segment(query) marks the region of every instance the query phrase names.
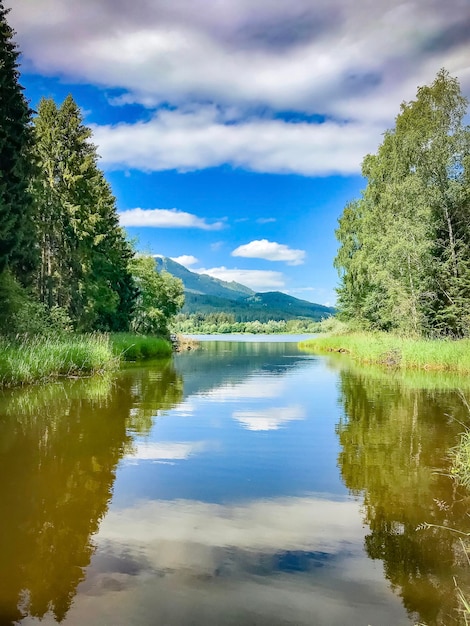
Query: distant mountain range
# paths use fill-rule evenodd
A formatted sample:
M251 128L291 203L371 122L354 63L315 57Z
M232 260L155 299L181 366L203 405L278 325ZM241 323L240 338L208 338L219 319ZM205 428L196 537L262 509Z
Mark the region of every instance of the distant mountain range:
M201 313L205 314L222 312L233 314L236 320L241 322L257 320L264 322L271 320L288 320L302 318L307 318L317 321L335 314L335 309L296 298L278 291L257 293L246 286L239 283L225 281L203 274L193 272L167 257L156 257L156 266L159 271L164 270L182 280L185 291L185 304L181 312L186 314Z

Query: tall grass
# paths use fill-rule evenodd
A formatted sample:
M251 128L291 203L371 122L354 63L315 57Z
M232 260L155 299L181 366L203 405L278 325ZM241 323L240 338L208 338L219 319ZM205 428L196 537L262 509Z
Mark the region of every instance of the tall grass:
M6 387L30 384L36 382L43 382L60 377L89 375L117 369L122 361L167 357L171 355L172 349L171 343L163 338L140 336L122 333L109 336L105 334L73 335L66 334L55 337L44 337L36 336L11 339L0 336L0 387Z
M301 348L314 352L343 352L349 354L352 358L365 363L371 363L394 366L401 368L460 372L461 373L470 373L470 340L435 340L417 339L401 337L386 333L354 333L336 336L331 336L318 337L300 344Z
M167 357L171 355L172 351L172 345L170 341L160 337L141 335L136 335L128 333L117 333L111 335L112 350L115 356L124 361L133 361L147 359Z
M465 430L461 433L459 442L450 452L451 466L450 473L457 483L463 485L466 489L470 489L470 429L465 426ZM462 397L466 403L465 398L462 393ZM467 403L467 408L470 408L470 407Z
M14 339L0 338L0 386L11 386L43 381L62 376L88 375L116 368L119 363L113 353L108 336L99 334L77 336L69 335L57 338L45 337L34 337Z

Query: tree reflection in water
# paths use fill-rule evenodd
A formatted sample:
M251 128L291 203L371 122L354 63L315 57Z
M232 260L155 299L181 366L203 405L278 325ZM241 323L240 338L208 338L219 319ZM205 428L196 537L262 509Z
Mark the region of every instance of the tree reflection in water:
M179 403L182 397L182 381L170 361L150 370L137 369L122 373L117 379L105 378L63 382L52 385L5 393L0 403L0 472L3 478L0 487L2 511L0 539L0 624L10 624L30 615L41 619L50 610L58 622L64 620L94 550L92 537L106 512L111 497L117 464L132 444L132 434L145 433L151 427L152 416Z
M345 416L336 427L342 448L339 457L339 465L344 482L351 492L364 497L364 518L370 529L365 541L365 547L369 556L383 561L385 574L395 591L402 597L404 605L411 617L429 625L461 623L454 577L470 598L470 580L468 563L459 535L440 526L470 532L470 521L467 513L469 498L446 474L449 464L449 449L456 444L463 422L468 421L467 409L463 397L456 391L442 391L446 377L436 379L429 375L404 377L394 373L382 373L366 370L343 370L340 374L340 393ZM424 522L432 524L431 528L419 529Z

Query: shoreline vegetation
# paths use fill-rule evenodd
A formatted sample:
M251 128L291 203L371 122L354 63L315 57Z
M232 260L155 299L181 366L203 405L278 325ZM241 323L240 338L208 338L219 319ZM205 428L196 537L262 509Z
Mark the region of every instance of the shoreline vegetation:
M404 337L386 332L363 332L346 332L330 334L299 343L300 348L315 353L339 353L348 355L354 360L361 363L379 365L389 368L461 373L470 375L470 339L424 339Z
M171 341L161 337L120 333L111 334L94 333L81 335L67 335L56 337L25 336L12 339L0 337L0 389L37 383L44 383L63 377L83 377L117 370L123 362L154 359L167 357L172 354L173 348Z

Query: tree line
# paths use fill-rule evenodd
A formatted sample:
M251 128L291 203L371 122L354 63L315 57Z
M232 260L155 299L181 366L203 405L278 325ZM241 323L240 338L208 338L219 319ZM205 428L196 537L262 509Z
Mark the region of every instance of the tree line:
M365 156L361 171L367 182L361 198L348 204L343 211L336 234L340 244L335 263L340 275L339 308L343 318L354 321L361 327L436 337L443 336L460 337L469 336L470 329L470 128L463 123L469 101L462 95L458 81L442 68L431 85L420 87L415 100L403 103L394 128L385 132L383 141L376 154Z
M279 320L269 319L265 321L260 319L240 321L233 314L225 312L206 313L202 312L189 314L185 313L179 313L172 318L170 326L172 332L186 334L216 334L239 333L266 334L279 334L288 333L292 334L313 333L318 332L321 326L321 322L306 318L286 320Z
M80 332L96 330L166 333L169 318L183 305L183 287L181 281L164 272L157 274L153 257L136 255L119 225L115 198L98 164L99 157L92 141L92 131L84 124L82 113L70 94L60 106L48 97L40 101L37 112L31 111L19 81L19 52L14 41L14 33L6 19L8 12L0 1L0 333L43 331L46 327L76 330Z

